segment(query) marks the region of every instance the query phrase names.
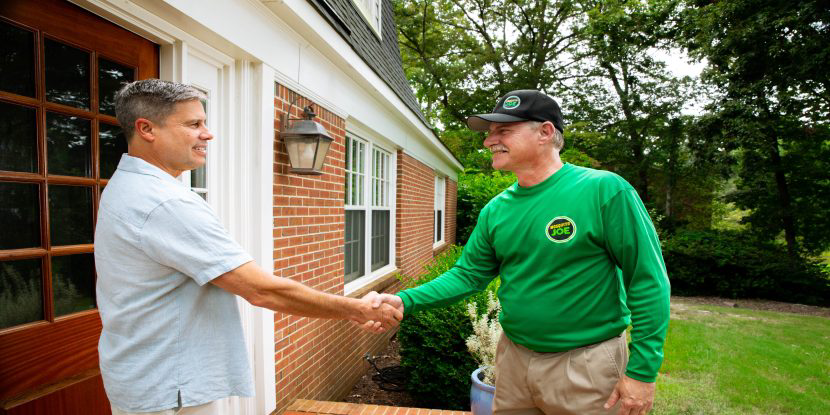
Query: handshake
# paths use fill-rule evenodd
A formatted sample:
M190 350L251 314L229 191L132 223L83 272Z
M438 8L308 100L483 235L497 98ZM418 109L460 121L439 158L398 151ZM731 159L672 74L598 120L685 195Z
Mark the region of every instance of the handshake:
M404 306L401 298L395 295L389 294L382 294L372 291L359 300L357 317L350 318L354 324L364 330L373 333L382 333L398 326L403 317L404 311Z

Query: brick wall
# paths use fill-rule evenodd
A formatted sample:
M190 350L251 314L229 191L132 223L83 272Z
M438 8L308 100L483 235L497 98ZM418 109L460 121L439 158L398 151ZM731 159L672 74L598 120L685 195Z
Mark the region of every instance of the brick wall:
M274 200L274 269L277 276L293 279L321 291L342 295L344 286L344 173L345 121L323 108L313 105L320 121L334 139L325 162L324 174L319 176L289 174L290 165L284 145L279 137L281 115L287 111L296 94L281 85L276 85L275 93ZM313 319L276 313L275 318L276 385L277 413L281 412L296 399L338 400L345 396L368 367L361 357L367 352L376 354L385 348L391 335L374 335L362 332L349 322ZM307 100L301 97L292 109L292 116L298 117Z
M415 276L423 273L422 266L442 249L433 250L435 174L433 169L402 151L398 151L397 217L396 260L401 273L408 276ZM457 183L449 179L446 182L445 240L449 243L455 243L456 217L456 203Z
M457 200L457 183L449 178L446 178L446 185L445 208L446 213L445 228L445 239L448 244L454 244L456 240Z

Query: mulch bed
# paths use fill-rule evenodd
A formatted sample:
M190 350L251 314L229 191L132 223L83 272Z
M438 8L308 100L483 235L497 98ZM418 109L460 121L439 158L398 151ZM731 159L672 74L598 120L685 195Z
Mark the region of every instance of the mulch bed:
M747 299L734 300L715 297L686 297L672 296L671 301L678 303L721 306L790 313L830 318L830 308L763 300ZM383 390L372 378L377 372L374 368L370 368L363 376L344 400L345 402L376 405L404 407L417 407L415 401L406 391L398 392ZM393 336L386 351L381 356L376 356L375 363L380 369L400 365L399 344L395 335Z

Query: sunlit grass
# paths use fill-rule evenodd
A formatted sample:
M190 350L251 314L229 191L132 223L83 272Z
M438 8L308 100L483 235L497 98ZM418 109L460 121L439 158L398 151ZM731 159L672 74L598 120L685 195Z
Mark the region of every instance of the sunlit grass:
M665 351L665 359L659 379L654 414L830 414L830 319L826 318L713 306L703 306L678 303L672 305L672 316Z

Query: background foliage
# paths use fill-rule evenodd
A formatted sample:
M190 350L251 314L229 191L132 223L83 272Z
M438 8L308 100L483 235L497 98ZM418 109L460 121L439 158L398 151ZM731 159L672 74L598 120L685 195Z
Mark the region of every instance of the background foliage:
M830 243L830 70L830 8L820 0L737 0L719 3L706 0L565 0L546 2L522 0L393 1L405 71L428 120L438 127L440 137L467 169L459 177L458 210L458 240L464 244L484 203L514 182L513 175L491 171L489 151L482 147L483 135L466 129L465 120L471 114L489 112L499 96L513 89L534 88L556 97L562 105L566 122L564 159L575 164L614 171L632 183L655 218L667 250L688 245L691 232L704 232L717 241L741 240L741 249L699 250L713 256L696 261L719 262L728 254L732 263L751 260L750 251L763 252L762 259L779 264L765 268L748 265L733 269L742 280L772 280L777 290L722 289L716 294L727 296L749 295L795 299L806 293L780 294L780 290L806 289L809 285L789 285L790 269L810 269L815 260L828 263ZM700 77L679 76L670 70L661 56L682 53L705 65ZM683 256L674 251L667 257L671 278L685 278Z

